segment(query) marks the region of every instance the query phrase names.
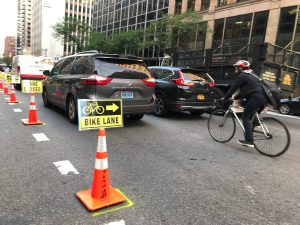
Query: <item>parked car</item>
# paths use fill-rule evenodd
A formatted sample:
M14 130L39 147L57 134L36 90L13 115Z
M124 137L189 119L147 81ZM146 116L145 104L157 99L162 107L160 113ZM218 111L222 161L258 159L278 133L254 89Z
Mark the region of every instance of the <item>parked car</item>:
M144 62L139 58L130 56L111 54L101 54L93 52L84 52L82 53L66 57L57 62L51 71L43 71L47 77L43 84L43 101L45 107L54 105L66 110L68 118L72 123L77 123L78 118L77 111L77 99L123 99L123 114L133 120L138 120L142 118L145 113L152 113L154 110L155 97L154 92L155 81Z
M299 114L300 112L300 96L290 99L281 99L279 106L278 104L278 109L281 114Z
M194 115L201 115L207 110L213 107L216 98L222 98L222 92L213 86L215 86L214 80L204 71L190 68L174 67L153 66L148 68L156 80L155 95L156 93L155 109L154 114L158 116L164 116L170 111L188 111Z

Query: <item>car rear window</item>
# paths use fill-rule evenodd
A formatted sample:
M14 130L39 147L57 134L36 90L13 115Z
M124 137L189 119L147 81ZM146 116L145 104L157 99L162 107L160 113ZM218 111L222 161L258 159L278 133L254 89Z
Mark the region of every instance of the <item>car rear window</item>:
M207 82L213 82L213 81L205 72L193 70L181 70L184 80L188 81L192 81Z
M96 58L95 61L95 68L98 74L104 76L108 76L112 78L131 79L142 79L150 77L152 77L146 65L142 62L137 61L133 60L115 59L102 59Z

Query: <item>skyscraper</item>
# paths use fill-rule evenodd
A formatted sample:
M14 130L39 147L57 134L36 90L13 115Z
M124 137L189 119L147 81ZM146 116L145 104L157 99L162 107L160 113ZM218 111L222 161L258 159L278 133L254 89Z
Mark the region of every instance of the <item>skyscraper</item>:
M17 33L17 54L31 54L31 39L30 41L31 35L31 9L32 3L31 5L31 0L18 0L18 12Z

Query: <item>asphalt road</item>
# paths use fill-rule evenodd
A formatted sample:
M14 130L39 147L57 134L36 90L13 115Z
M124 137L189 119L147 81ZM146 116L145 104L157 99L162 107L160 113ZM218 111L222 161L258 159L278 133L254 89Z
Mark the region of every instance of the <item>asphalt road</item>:
M127 122L124 128L107 129L107 142L108 146L110 179L112 185L118 188L135 203L132 207L100 215L90 213L75 196L77 192L91 187L97 141L97 131L79 132L77 126L69 123L62 111L56 108L48 109L43 107L40 94L36 96L38 111L38 118L47 124L43 126L24 126L19 119L28 117L30 95L17 92L17 97L22 103L15 105L8 105L3 96L0 96L0 180L0 225L23 225L74 224L78 225L105 224L181 225L210 224L267 224L298 225L300 220L300 161L299 118L279 117L289 127L292 137L290 149L281 157L273 158L263 156L253 149L242 147L237 144L241 131L228 144L221 144L212 140L207 131L207 115L192 117L186 114L176 113L166 118L160 118L150 115L137 122ZM79 173L62 175L53 163L68 159ZM37 142L32 134L43 133L50 140ZM19 108L23 112L13 112Z

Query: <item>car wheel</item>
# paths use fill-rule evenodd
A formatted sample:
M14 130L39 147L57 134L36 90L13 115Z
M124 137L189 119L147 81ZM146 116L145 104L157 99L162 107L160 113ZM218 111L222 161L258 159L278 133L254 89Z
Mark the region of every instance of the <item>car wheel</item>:
M47 108L51 106L48 99L48 95L45 88L44 89L42 95L42 96L44 107L48 107Z
M74 98L75 97L71 96L68 98L67 105L67 116L70 122L76 124L78 121L78 117L77 110Z
M144 116L144 114L131 114L133 115L129 115L130 120L136 121L141 120Z
M194 111L190 111L191 115L196 116L201 116L204 112L201 110L196 110Z
M157 116L165 116L167 113L166 102L165 98L161 95L156 95L155 104L154 110L154 114Z
M281 114L285 114L285 115L290 113L290 106L286 104L281 104L279 107L279 111Z

